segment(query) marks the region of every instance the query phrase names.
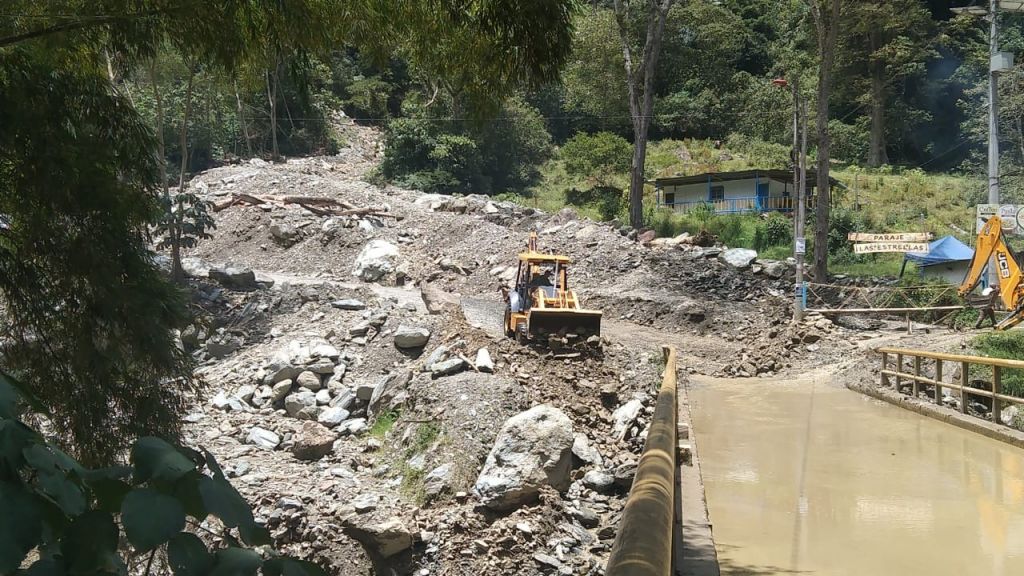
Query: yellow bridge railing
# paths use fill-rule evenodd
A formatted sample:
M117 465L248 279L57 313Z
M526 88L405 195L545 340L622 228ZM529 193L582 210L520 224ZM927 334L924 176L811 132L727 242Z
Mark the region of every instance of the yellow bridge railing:
M665 371L653 418L631 490L624 509L619 528L606 569L607 576L670 576L673 568L673 558L677 472L677 424L678 418L676 364L676 352L674 348L666 346L662 348L665 358Z
M918 398L923 385L932 387L931 400L941 405L943 389L957 390L961 393L960 406L961 412L967 414L970 395L991 399L991 420L998 425L1003 403L1024 404L1024 398L1003 393L1002 382L1004 369L1024 369L1024 361L886 347L876 349L882 358L881 385L901 392L908 386L913 397ZM971 387L971 366L986 366L991 368L991 382L983 382L988 388ZM960 369L959 383L943 381L944 369L948 364ZM904 358L912 358L912 372L905 371ZM890 357L895 359L894 369L890 369Z

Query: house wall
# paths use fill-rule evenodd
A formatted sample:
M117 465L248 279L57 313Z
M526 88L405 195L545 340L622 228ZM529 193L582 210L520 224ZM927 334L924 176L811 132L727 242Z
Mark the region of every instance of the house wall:
M963 280L967 273L969 267L970 261L956 261L952 262L942 263L921 268L921 277L939 278L953 285L959 285Z
M705 183L676 186L664 186L663 193L675 193L675 202L701 202L709 199L709 185ZM752 198L756 196L756 185L758 181L753 179L722 182L712 182L711 186L724 186L724 199L747 198ZM769 182L769 197L783 197L787 186L783 182L761 179L760 183Z

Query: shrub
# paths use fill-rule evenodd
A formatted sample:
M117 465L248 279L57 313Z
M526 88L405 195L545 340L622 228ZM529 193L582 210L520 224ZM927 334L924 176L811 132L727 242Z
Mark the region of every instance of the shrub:
M755 229L754 242L754 248L759 251L774 246L787 246L791 244L793 240L793 222L788 218L780 213L774 212L768 214L765 218L758 222Z
M976 337L971 344L981 355L998 358L1018 360L1024 359L1024 331L1015 330L1006 332L993 332ZM1007 393L1015 396L1024 397L1024 370L1016 369L1003 369L1001 379L1002 388ZM979 377L991 377L991 369L987 369L987 376L980 376L986 370L980 366L973 369L979 371Z
M0 470L0 534L5 535L0 551L0 574L14 574L32 552L34 561L25 573L70 574L125 574L134 562L132 573L145 562L147 575L156 557L166 559L169 571L178 576L221 573L254 576L261 568L264 575L325 576L325 572L313 563L280 556L265 559L252 548L272 544L269 531L255 521L251 507L227 479L211 453L176 447L156 437L139 438L130 449L130 465L90 470L55 447L18 419L21 404L40 405L15 380L0 372ZM211 538L200 539L191 530L206 532Z
M629 172L632 159L632 147L623 137L607 132L599 132L595 134L579 133L568 140L561 148L560 154L569 175L579 178L592 178L602 182L611 174Z

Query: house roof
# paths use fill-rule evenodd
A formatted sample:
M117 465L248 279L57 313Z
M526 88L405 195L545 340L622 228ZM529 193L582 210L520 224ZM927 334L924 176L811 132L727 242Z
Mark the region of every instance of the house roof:
M654 182L655 187L674 186L714 182L723 182L759 178L787 182L793 182L793 171L772 169L766 170L754 169L742 171L705 173L697 175L661 178L657 178ZM806 174L809 185L814 188L817 178L817 172L808 170ZM829 178L834 186L840 183L833 178Z
M949 262L971 260L975 251L952 236L946 236L929 243L929 253L907 253L904 259L914 262L920 266L927 266Z

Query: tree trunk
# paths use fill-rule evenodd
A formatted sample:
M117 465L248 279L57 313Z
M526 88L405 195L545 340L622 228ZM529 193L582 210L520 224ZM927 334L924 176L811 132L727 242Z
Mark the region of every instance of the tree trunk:
M634 130L634 151L630 173L629 208L630 224L635 230L644 226L643 209L646 152L650 122L653 111L653 91L655 68L668 12L674 0L661 0L660 4L652 0L649 3L646 37L639 63L634 63L633 58L632 42L628 32L629 4L628 0L614 0L615 15L622 43L631 118Z
M176 208L171 219L170 233L171 237L172 279L179 283L185 280L181 262L181 242L183 218L183 202L181 198L187 189L187 180L186 182L189 155L188 150L188 124L191 111L193 85L195 73L194 69L190 66L185 99L185 105L180 134L181 158L178 197L176 201Z
M270 118L272 141L272 151L271 158L274 163L280 161L277 128L277 108L276 104L277 98L277 65L275 60L275 70L267 72L267 91L270 108Z
M887 154L885 110L886 105L884 65L872 56L870 62L871 89L870 93L871 103L870 145L867 162L868 166L876 168L889 162ZM873 30L870 34L870 43L872 54L879 48L879 31Z
M237 113L245 144L248 158L253 156L250 137L246 121L244 115L244 111L240 97L236 80L234 83L234 87L237 107Z
M835 56L835 48L840 20L841 0L812 0L811 9L815 22L820 61L817 100L817 134L818 140L817 201L815 212L814 273L816 282L828 282L828 241L831 192L830 185L830 135L828 125L830 114L829 100L831 92L832 75Z
M159 88L156 69L156 62L155 59L150 62L150 78L154 93L154 98L156 106L157 141L158 145L160 176L163 197L169 208L169 190L167 168L166 148L164 130L164 111L162 103L162 95Z

